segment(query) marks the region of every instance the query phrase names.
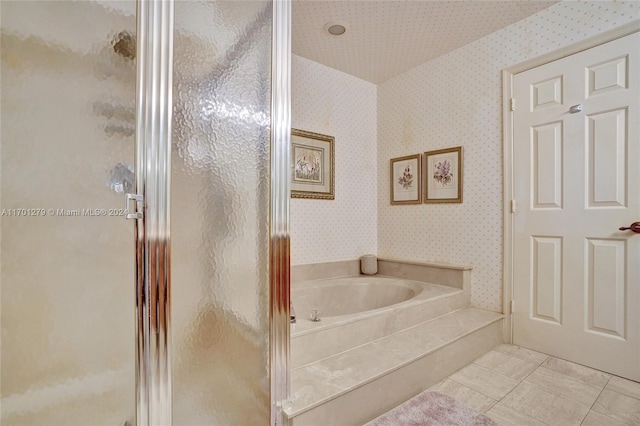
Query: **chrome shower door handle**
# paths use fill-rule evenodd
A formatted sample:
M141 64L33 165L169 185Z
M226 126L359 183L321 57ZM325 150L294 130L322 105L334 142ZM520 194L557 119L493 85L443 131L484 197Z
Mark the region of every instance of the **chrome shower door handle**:
M620 227L619 229L620 231L624 231L629 230L635 233L640 233L640 222L634 222L628 227Z
M143 203L143 195L138 194L125 193L125 203L126 219L140 219L143 217L143 213L138 211L138 203ZM130 208L130 201L132 200L136 201L133 204L133 209Z

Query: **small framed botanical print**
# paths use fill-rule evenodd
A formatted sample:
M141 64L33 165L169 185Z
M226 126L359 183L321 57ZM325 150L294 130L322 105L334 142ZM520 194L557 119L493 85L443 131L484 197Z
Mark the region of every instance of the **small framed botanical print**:
M424 182L424 187L425 191L424 198L424 203L462 203L463 185L463 167L462 146L457 147L424 152L424 169L425 173Z
M420 204L422 195L421 186L422 182L421 175L421 154L417 154L408 156L396 158L390 160L390 201L392 205L409 204Z

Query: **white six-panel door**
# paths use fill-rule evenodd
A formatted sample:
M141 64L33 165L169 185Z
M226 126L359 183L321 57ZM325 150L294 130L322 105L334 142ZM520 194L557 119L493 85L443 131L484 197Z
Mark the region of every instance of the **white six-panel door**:
M513 235L514 304L513 329L514 343L526 347L636 380L640 380L640 234L617 229L640 220L640 32L515 75L513 80L514 108L513 169L516 206Z

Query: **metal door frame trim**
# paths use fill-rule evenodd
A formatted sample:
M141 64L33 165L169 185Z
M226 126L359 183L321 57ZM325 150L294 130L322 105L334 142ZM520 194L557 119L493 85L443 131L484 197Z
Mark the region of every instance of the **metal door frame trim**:
M270 283L270 306L269 310L270 330L270 363L271 425L287 425L285 410L287 406L290 392L290 254L289 211L290 187L291 85L291 0L273 0L271 114L271 170L269 267Z
M136 134L135 165L136 172L135 193L143 196L142 217L137 220L135 228L136 248L136 421L137 426L160 425L170 425L172 421L171 366L171 321L170 216L172 103L174 0L137 0L137 27Z

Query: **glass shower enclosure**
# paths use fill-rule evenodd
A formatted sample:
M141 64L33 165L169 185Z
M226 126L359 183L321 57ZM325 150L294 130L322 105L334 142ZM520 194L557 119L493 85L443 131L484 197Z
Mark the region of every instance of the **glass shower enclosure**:
M1 6L0 258L1 270L1 424L16 425L283 424L281 406L288 396L289 276L289 242L288 237L290 6L288 1L88 1L2 1Z

